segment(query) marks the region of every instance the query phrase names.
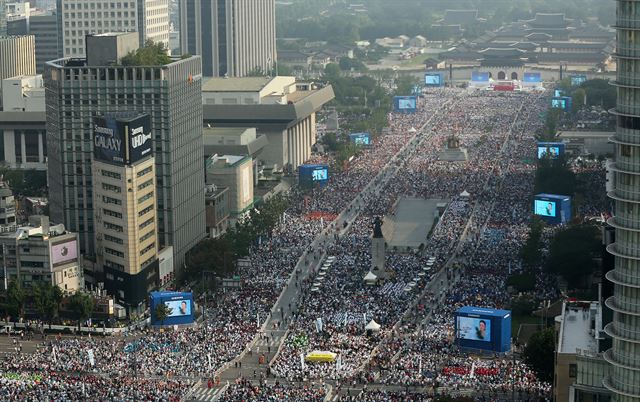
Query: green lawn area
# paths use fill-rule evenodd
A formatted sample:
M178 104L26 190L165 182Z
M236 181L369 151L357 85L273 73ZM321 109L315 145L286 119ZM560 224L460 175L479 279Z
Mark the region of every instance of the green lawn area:
M518 330L521 324L540 324L540 318L532 315L512 315L512 336L517 336Z

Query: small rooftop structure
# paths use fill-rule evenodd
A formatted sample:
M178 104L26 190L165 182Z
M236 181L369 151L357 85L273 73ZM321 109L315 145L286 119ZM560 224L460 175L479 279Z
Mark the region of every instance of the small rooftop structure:
M556 319L560 321L560 328L558 338L558 353L575 354L585 351L586 352L598 353L598 343L600 339L605 339L601 336L602 328L602 312L600 303L596 302L584 301L586 302L564 302L562 314Z

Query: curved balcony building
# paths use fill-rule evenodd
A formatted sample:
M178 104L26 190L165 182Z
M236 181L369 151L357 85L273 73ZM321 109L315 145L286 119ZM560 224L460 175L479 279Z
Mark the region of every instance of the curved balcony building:
M604 379L604 386L613 392L615 402L640 402L640 0L617 0L617 49L615 55L617 59L617 78L614 84L617 88L617 107L611 112L617 116L617 126L616 135L611 139L615 146L615 162L612 167L614 178L614 189L607 195L615 201L615 217L609 221L616 229L616 241L607 248L615 257L615 269L607 273L607 277L614 285L614 295L605 301L606 305L614 312L613 322L605 327L605 332L613 338L612 348L604 354L604 358L611 366L610 374Z

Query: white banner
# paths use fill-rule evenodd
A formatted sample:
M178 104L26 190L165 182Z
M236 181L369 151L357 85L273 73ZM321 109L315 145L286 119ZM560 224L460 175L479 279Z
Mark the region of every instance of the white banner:
M88 358L88 360L92 367L96 366L95 365L95 362L94 353L93 349L89 349L87 352Z

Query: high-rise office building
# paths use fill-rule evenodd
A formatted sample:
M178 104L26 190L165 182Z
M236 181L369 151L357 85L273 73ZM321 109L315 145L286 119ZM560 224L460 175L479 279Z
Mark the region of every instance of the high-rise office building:
M35 75L35 42L33 36L28 35L22 36L0 37L0 108L2 105L2 100L1 96L2 88L2 79L13 77L20 75Z
M58 17L54 14L40 14L36 15L24 16L18 19L14 19L8 22L7 29L9 35L33 35L35 39L35 54L36 70L39 75L43 73L46 62L62 57L62 49L58 27Z
M604 386L613 392L613 402L640 402L640 396L640 72L640 37L636 34L640 28L640 22L636 16L640 11L640 2L628 0L617 0L617 78L615 82L618 94L617 105L614 112L617 118L617 127L616 134L612 141L615 146L615 163L610 166L614 176L613 190L608 193L615 202L615 217L610 220L610 224L616 228L615 241L607 247L608 251L615 256L615 268L607 273L607 277L614 285L613 296L606 300L606 304L613 312L613 322L605 326L606 333L612 337L612 348L605 352L604 357L611 365L610 375L605 378Z
M276 44L275 0L180 0L180 36L182 53L202 55L203 76L222 76L243 77L253 71L260 70L268 75L274 69L277 57Z
M7 33L6 9L6 0L0 0L0 37L5 36Z
M156 288L158 255L156 207L155 165L152 148L150 115L132 113L97 116L94 121L93 199L97 263L105 273L105 289L120 302L138 311L148 296L148 292Z
M201 64L198 56L172 59L169 64L153 66L122 65L121 60L132 47L130 41L137 43L137 35L133 33L90 35L86 59L64 59L48 62L45 72L48 166L51 217L79 234L81 248L86 255L95 254L94 227L93 181L91 168L93 157L93 118L106 113L128 112L145 113L151 117L152 137L156 165L157 219L159 246L172 245L176 266L182 267L185 253L204 237L205 233L201 74Z
M169 13L168 0L136 0L124 1L102 0L58 0L57 7L58 22L62 40L63 57L85 57L85 36L91 34L98 34L110 32L138 32L140 43L143 44L147 40L164 43L168 49L169 43Z

